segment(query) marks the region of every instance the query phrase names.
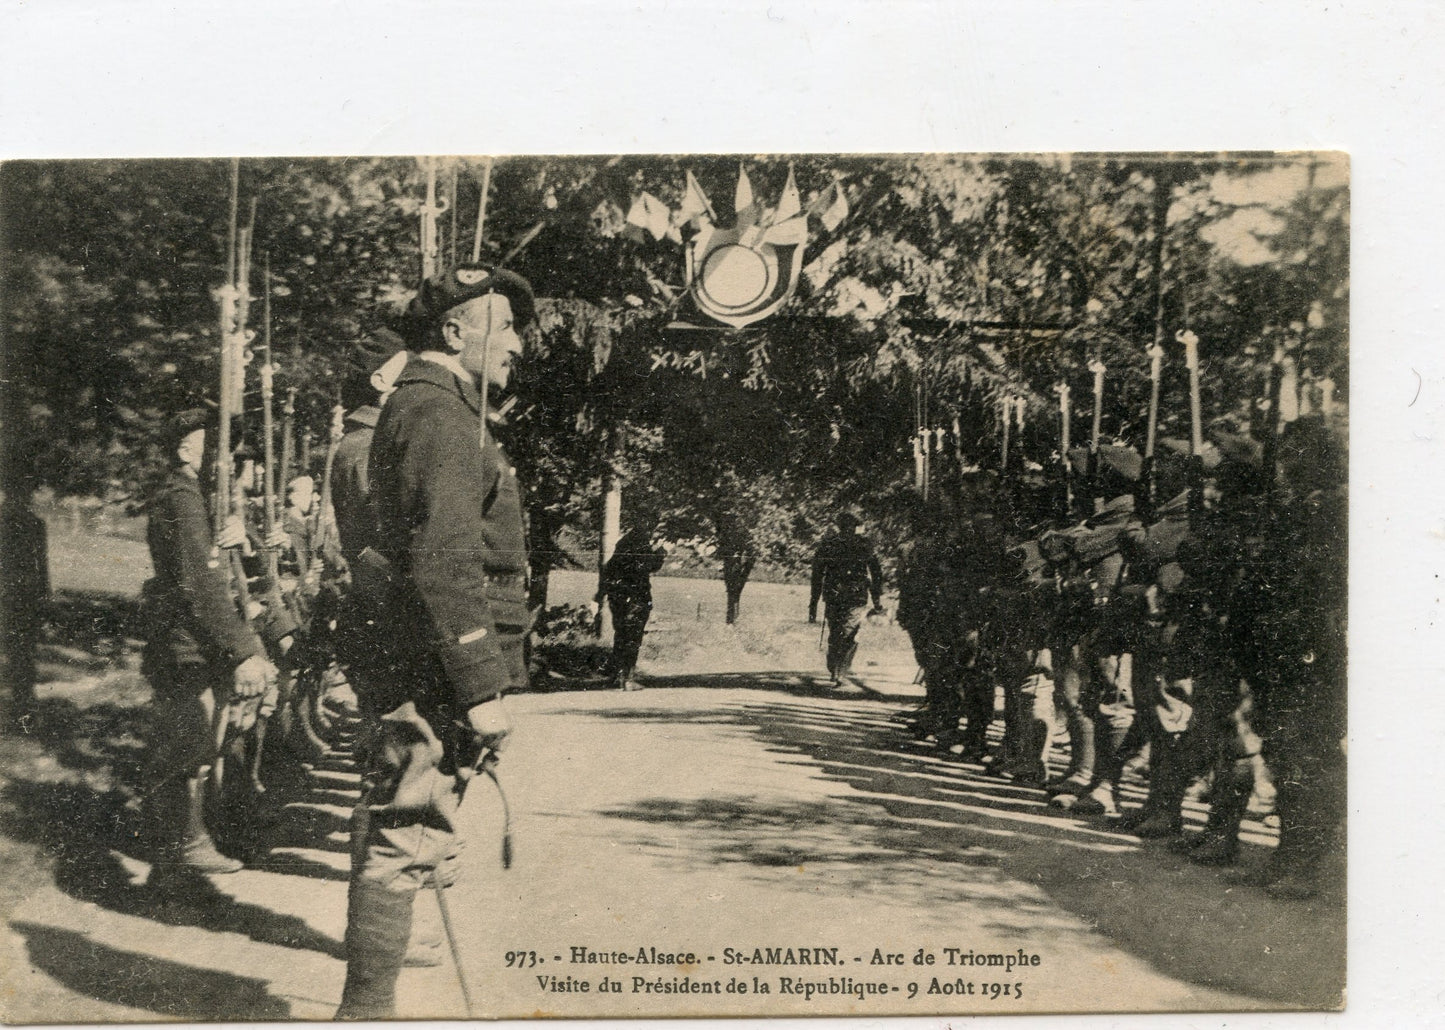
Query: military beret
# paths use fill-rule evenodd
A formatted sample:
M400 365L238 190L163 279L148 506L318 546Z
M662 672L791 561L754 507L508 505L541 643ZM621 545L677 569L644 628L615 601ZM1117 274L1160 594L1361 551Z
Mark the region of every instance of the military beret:
M1131 447L1112 445L1102 445L1099 449L1099 472L1107 474L1114 474L1129 482L1138 481L1142 472L1142 457ZM1076 473L1086 470L1089 457L1089 448L1081 446L1070 449L1071 464Z
M366 356L361 363L367 367L368 372L374 371L397 351L406 349L406 343L401 335L389 328L381 327L368 334L362 341L361 350Z
M1224 459L1222 452L1214 443L1205 440L1200 456L1205 470L1213 469L1220 465ZM1188 440L1173 438L1160 438L1159 443L1166 451L1183 456L1189 456L1191 444Z
M210 430L217 420L213 410L198 407L184 410L168 419L164 426L162 440L168 450L174 451L186 437L199 430Z
M1219 449L1224 462L1250 467L1256 467L1262 464L1264 445L1247 435L1230 433L1222 430L1213 430L1210 434L1211 439Z
M507 297L511 304L515 325L520 329L536 319L536 308L532 288L526 279L512 271L491 269L479 264L463 264L424 281L409 313L428 327L439 325L450 310L473 299L493 293Z
M382 327L364 337L353 353L348 356L342 387L341 403L346 410L350 411L363 406L376 403L378 390L373 378L398 353L408 349L405 341L399 334L388 328Z

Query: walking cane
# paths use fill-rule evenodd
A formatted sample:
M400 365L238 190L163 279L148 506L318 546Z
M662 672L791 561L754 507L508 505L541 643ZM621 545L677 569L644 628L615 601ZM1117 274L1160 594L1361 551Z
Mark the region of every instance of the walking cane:
M443 928L452 958L458 982L463 998L465 1012L468 1019L476 1019L470 989L462 965L461 958L444 890L439 877L433 874L432 881L439 908Z
M468 774L458 776L459 785L468 782L479 772L485 774L493 783L497 790L503 813L503 831L501 857L504 870L510 868L513 856L510 823L510 811L506 796L496 772L497 759L496 751L485 747L475 763L467 769L458 771ZM463 967L459 948L443 886L439 877L433 874L432 883L437 900L443 928L464 1002L467 1018L476 1019L470 990Z

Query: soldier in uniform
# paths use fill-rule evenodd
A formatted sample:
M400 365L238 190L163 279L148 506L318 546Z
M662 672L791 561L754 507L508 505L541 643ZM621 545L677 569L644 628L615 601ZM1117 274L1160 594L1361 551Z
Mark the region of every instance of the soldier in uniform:
M1262 877L1274 896L1297 899L1311 897L1328 883L1329 856L1337 844L1345 818L1345 757L1343 747L1347 729L1346 680L1348 522L1346 506L1346 468L1343 447L1319 416L1305 416L1290 424L1280 441L1280 479L1257 562L1240 588L1236 644L1255 698L1255 726L1263 740L1263 756L1276 780L1280 843Z
M368 751L364 817L355 820L346 938L347 978L337 1019L380 1019L394 1015L396 981L405 955L417 889L455 881L455 816L470 770L498 747L511 730L501 694L526 682L523 641L529 625L525 596L526 555L521 497L513 468L484 421L484 389L504 387L521 345L516 329L536 317L530 286L515 274L466 264L424 282L415 306L423 331L375 428L369 468L377 535L356 562L356 588L375 599L374 645L360 689L363 711L376 723Z
M925 689L925 702L914 723L914 735L920 739L935 738L943 749L954 744L959 715L960 663L954 660L963 642L954 605L949 604L958 575L956 555L945 536L945 518L934 508L921 504L914 514L911 540L899 566L897 621L909 636Z
M655 520L642 520L619 540L614 554L604 566L596 599L599 604L605 597L608 602L612 618L614 642L609 671L615 687L625 691L638 689L632 678L652 607L650 576L661 569L666 552L654 544Z
M383 407L395 388L395 380L406 362L404 340L389 330L381 329L368 340L368 350L388 348L393 355L360 380L348 383L343 399L348 408L344 424L347 430L337 446L334 462L332 484L332 500L342 555L348 563L352 563L367 543L370 532L368 502L370 491L368 464L374 430Z
M822 540L813 560L808 622L816 622L818 602L822 598L828 627L827 666L834 685L839 685L849 673L857 648L857 638L867 601L871 595L874 613L881 614L882 571L869 541L858 532L859 522L854 514L844 511L836 519L837 532Z
M174 419L166 441L175 463L149 500L147 537L155 575L143 589L149 629L143 667L154 688L158 735L149 763L153 785L147 796L147 812L156 840L156 858L151 880L164 886L175 873L230 873L241 869L241 863L223 855L215 847L204 818L205 776L217 757L219 725L232 701L261 697L275 681L276 671L267 658L261 639L237 610L221 565L226 556L213 547L206 503L200 485L208 415L196 409ZM241 546L246 536L239 518L228 517L216 541L222 547Z

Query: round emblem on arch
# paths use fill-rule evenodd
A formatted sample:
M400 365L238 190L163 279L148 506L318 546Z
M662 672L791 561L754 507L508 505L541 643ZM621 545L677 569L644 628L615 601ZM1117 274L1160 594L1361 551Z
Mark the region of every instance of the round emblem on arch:
M721 311L730 312L746 310L767 298L772 290L777 277L777 260L770 255L739 244L728 244L716 248L705 257L697 285L708 303Z

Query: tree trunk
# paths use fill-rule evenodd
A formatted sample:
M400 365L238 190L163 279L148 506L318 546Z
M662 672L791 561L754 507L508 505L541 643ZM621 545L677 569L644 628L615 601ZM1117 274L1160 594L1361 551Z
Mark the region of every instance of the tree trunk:
M549 590L550 562L533 560L531 564L531 580L528 592L528 604L529 610L537 613L532 629L539 634L545 633L547 626L546 614Z
M615 472L609 471L604 478L603 491L601 529L599 536L599 552L598 573L600 590L603 568L614 553L620 536L620 520L622 496L621 481ZM610 639L612 629L609 608L605 602L599 608L594 624L594 630L597 636L604 641Z
M724 558L723 570L726 595L726 623L730 625L735 624L740 612L740 597L756 561L750 556L740 557L729 555Z

